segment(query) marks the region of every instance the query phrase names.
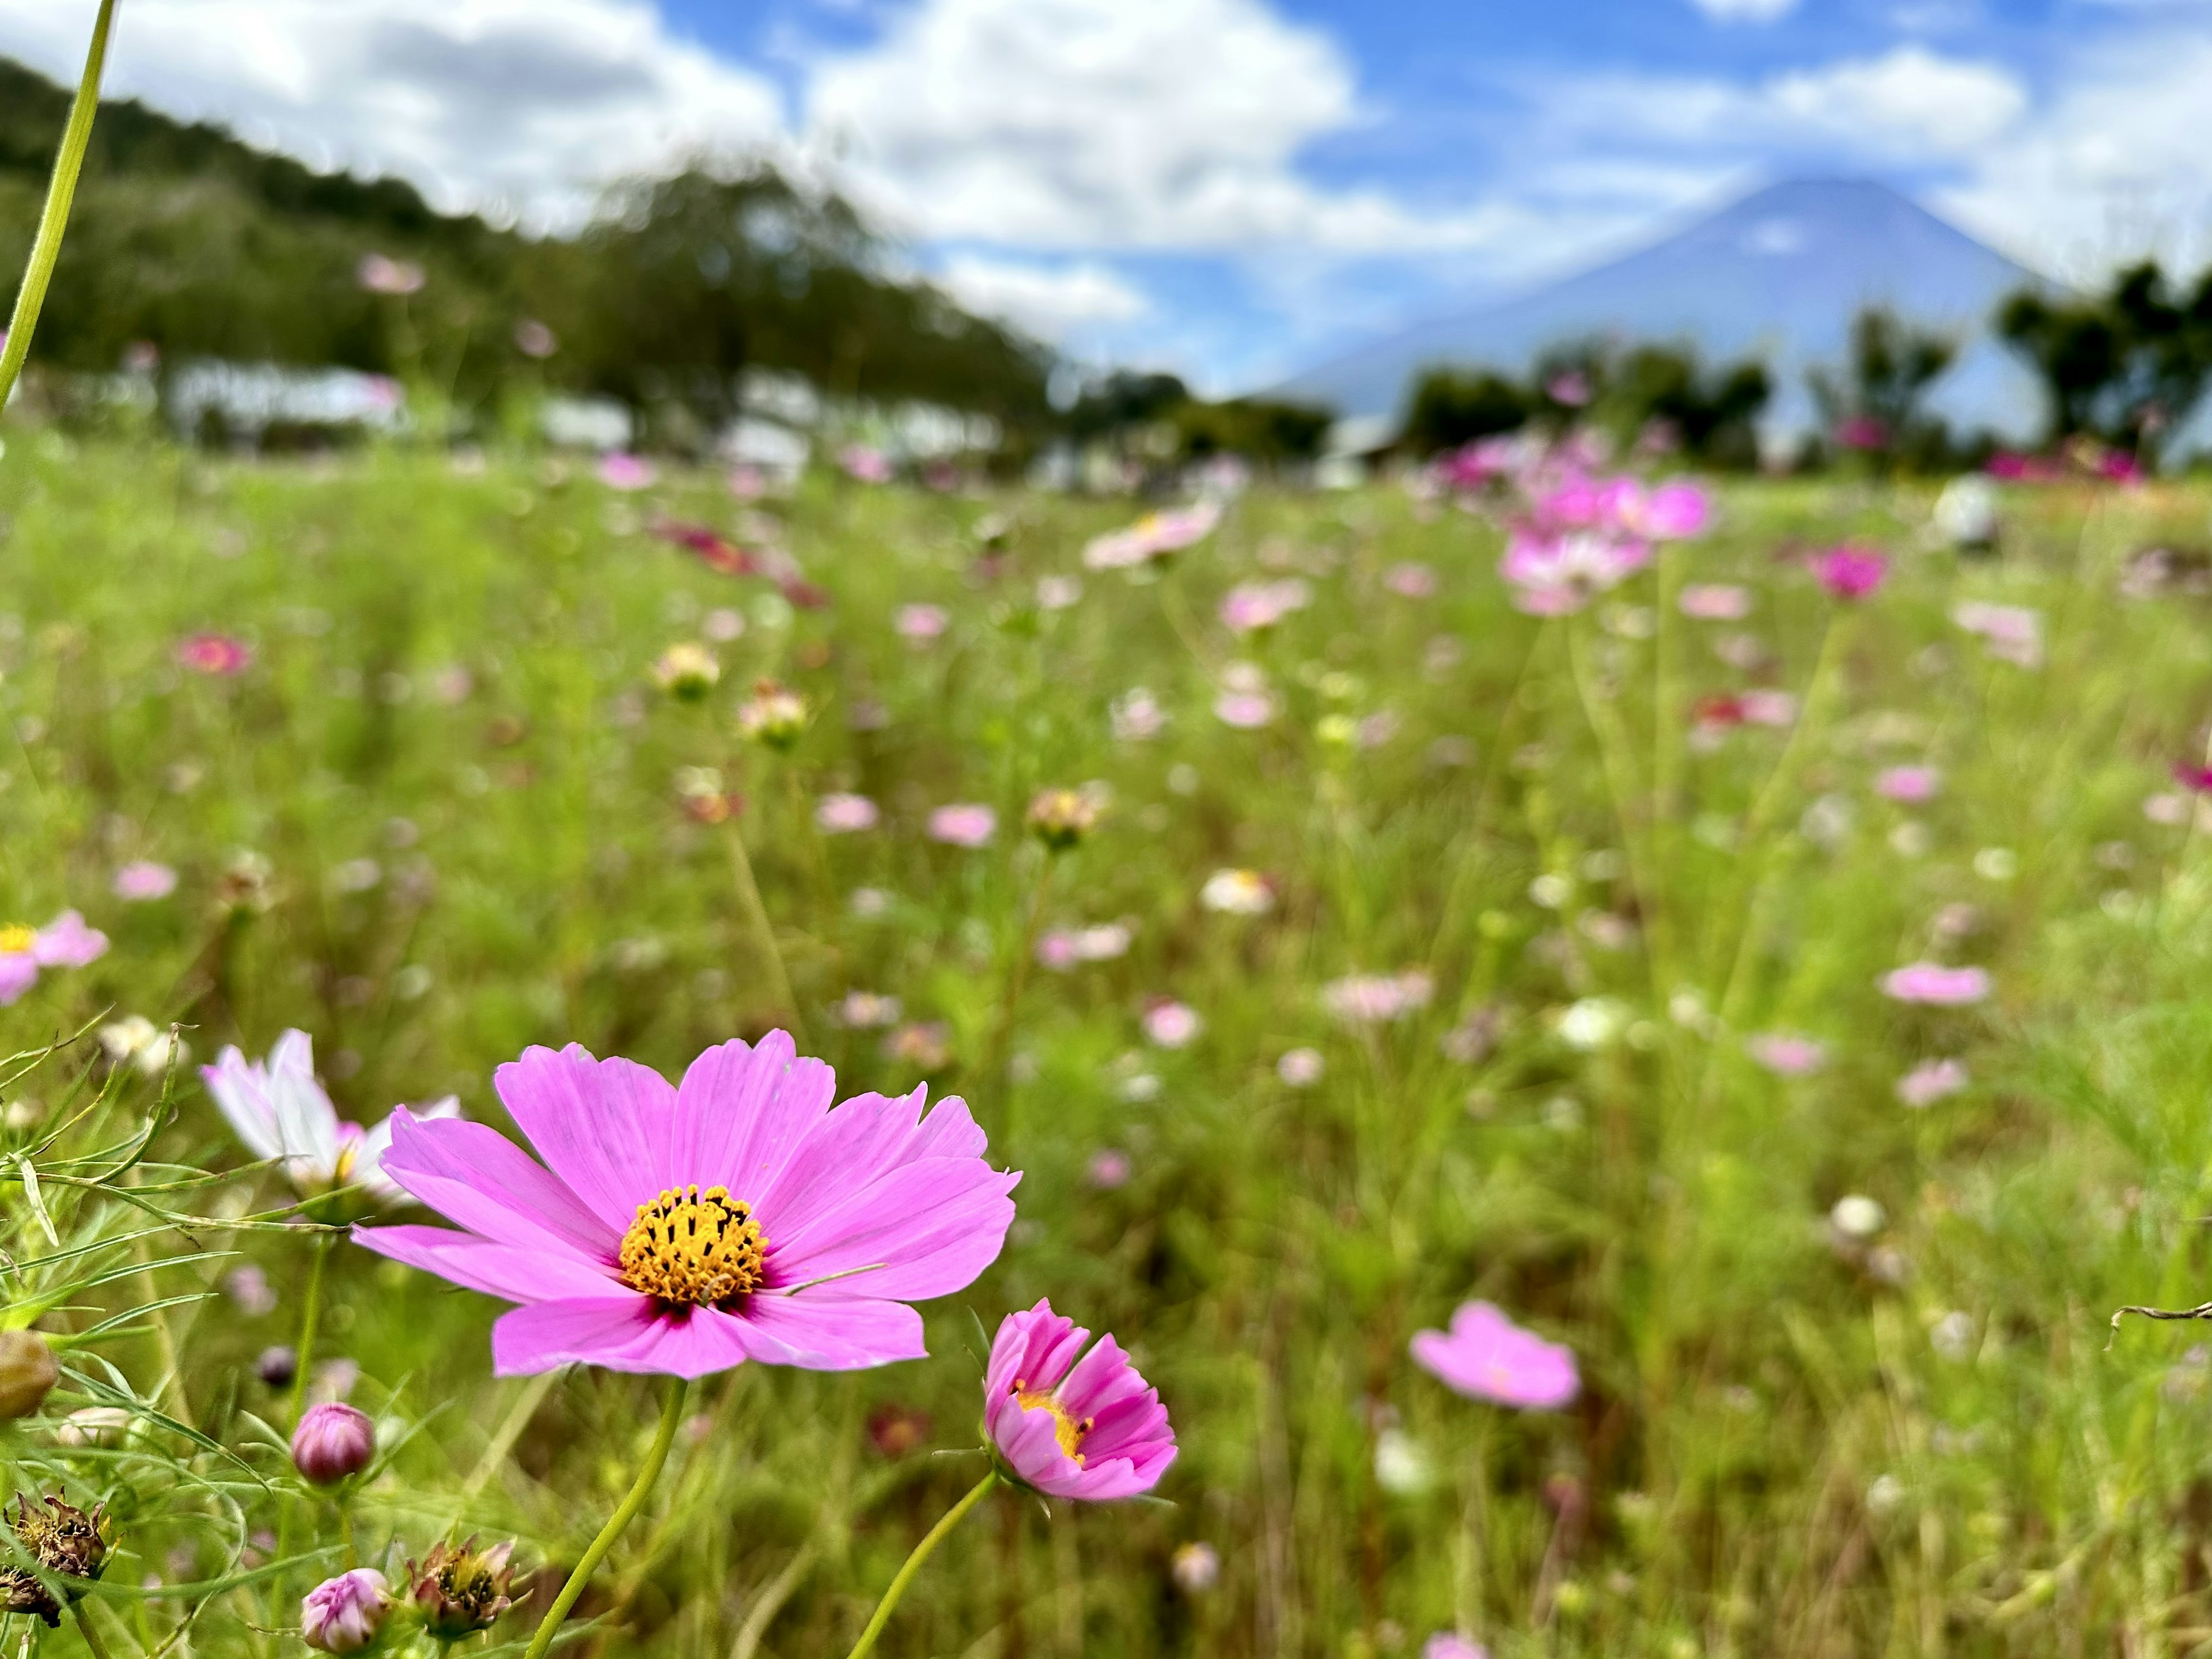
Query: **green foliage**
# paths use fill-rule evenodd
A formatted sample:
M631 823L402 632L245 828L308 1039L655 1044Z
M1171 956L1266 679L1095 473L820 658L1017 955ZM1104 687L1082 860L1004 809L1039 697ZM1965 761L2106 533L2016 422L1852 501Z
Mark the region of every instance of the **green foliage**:
M1881 307L1861 311L1851 325L1849 370L1844 378L1816 368L1808 378L1831 441L1859 453L1878 468L1924 475L1951 470L1953 448L1945 423L1924 411L1926 390L1951 366L1959 348L1951 337L1919 330Z
M2212 375L2212 269L2201 274L2193 286L2178 293L2158 263L2149 260L2118 272L2106 292L2072 297L2030 288L2010 297L1997 313L1997 332L2042 378L2049 398L2052 439L2087 435L2154 459L2161 438L2187 425Z
M1469 372L1438 368L1425 371L1413 387L1405 421L1402 442L1410 453L1423 457L1462 447L1479 439L1516 430L1528 421L1533 410L1530 394L1515 381L1491 371Z

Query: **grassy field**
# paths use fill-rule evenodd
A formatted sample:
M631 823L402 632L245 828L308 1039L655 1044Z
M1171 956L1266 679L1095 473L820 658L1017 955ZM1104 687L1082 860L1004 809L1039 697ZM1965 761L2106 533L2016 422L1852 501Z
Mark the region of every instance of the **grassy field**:
M1038 1297L1123 1341L1167 1402L1183 1449L1154 1503L1056 1510L1000 1495L945 1543L884 1636L895 1656L1407 1656L1449 1629L1510 1656L2185 1655L2212 1645L2212 1363L2190 1326L2107 1322L2117 1306L2212 1296L2212 848L2171 769L2204 759L2212 603L2135 556L2207 541L2202 489L2045 487L2008 493L2002 556L1962 560L1929 532L1927 495L1827 481L1729 486L1715 527L1576 617L1522 617L1497 575L1498 526L1395 489L1239 500L1215 533L1157 574L1085 571L1079 551L1127 506L811 482L796 499L743 508L706 472L617 492L580 466L380 453L292 465L66 442L16 427L0 460L1 862L12 921L79 908L113 943L90 967L50 971L2 1017L15 1050L131 1015L182 1023L196 1062L303 1028L340 1109L363 1121L446 1094L501 1126L490 1071L538 1042L629 1055L675 1076L706 1045L790 1021L848 1092L913 1085L965 1096L1022 1186L1006 1252L973 1290L927 1307L933 1359L844 1376L749 1366L699 1384L677 1456L583 1603L605 1656L842 1655L913 1542L970 1485L984 1332ZM113 1652L295 1654L299 1598L336 1560L337 1513L289 1481L289 1401L254 1375L262 1349L299 1341L315 1248L283 1225L154 1231L118 1188L220 1222L281 1207L289 1189L232 1138L189 1066L164 1087L82 1036L7 1087L7 1264L20 1324L66 1243L112 1273L42 1314L58 1339L152 1300L210 1291L67 1348L64 1386L1 1444L20 1486L106 1498L121 1530L94 1620ZM459 1526L565 1570L626 1488L653 1429L647 1381L577 1369L539 1384L490 1376L491 1300L341 1244L329 1254L313 1354L349 1359L392 1459L353 1507L361 1556L397 1562ZM1477 1296L1575 1352L1584 1389L1567 1410L1516 1413L1455 1395L1408 1359L1408 1339ZM809 609L653 535L665 516L786 548L829 603ZM1856 606L1824 594L1796 554L1851 538L1891 552L1891 580ZM1036 791L1092 786L1107 811L1079 847L1051 857L1021 827ZM811 720L788 753L741 739L733 712L767 677L803 694ZM1885 995L1884 975L1922 960L1987 969L1985 1001L1932 1008ZM1300 577L1311 603L1246 637L1218 617L1233 583ZM1952 614L1973 601L2040 611L2039 647L1996 652ZM660 690L653 664L680 641L708 642L721 683L694 703ZM1224 868L1266 877L1264 915L1209 908L1201 890ZM243 672L195 673L177 652L204 629L251 646ZM987 845L933 841L929 815L955 802L996 810ZM1746 586L1747 618L1686 618L1681 586ZM64 1412L125 1399L128 1437L57 1434ZM125 903L111 884L135 860L174 866L173 894ZM157 1161L108 1180L94 1156L144 1123ZM878 805L874 828L824 834L817 807L842 791ZM1961 1088L1914 1107L1899 1080L1946 1059ZM18 1619L35 1652L82 1650Z

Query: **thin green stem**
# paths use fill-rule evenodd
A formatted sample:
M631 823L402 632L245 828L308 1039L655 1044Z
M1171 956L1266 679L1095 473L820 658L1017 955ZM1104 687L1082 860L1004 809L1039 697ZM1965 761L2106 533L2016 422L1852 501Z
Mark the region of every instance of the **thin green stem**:
M755 935L769 974L771 994L790 1022L791 1036L803 1043L805 1037L802 1018L769 917L765 909L740 830L733 820L726 828L735 888L748 927Z
M290 1402L290 1417L295 1426L303 1414L320 1308L322 1284L331 1246L326 1237L318 1237L313 1244L309 1276L304 1300L301 1333L296 1346L296 1366Z
M872 1650L908 1585L939 1544L998 1483L999 1477L995 1469L986 1474L919 1542L889 1586L871 1620L848 1655L848 1659L863 1659Z
M72 1611L88 1649L95 1659L111 1659L108 1648L97 1633L86 1602L81 1600L73 1605Z
M0 409L5 408L23 366L58 261L82 162L88 147L116 1L101 0L85 65L59 149L29 263L18 293L3 349L0 347Z
M581 1595L594 1571L646 1503L665 1462L683 1416L689 1385L684 1379L671 1379L656 1436L633 1486L588 1548L548 1611L526 1653L525 1659L544 1659L569 1612Z
M1013 1132L1013 1093L1005 1077L1020 1000L1040 932L1057 855L1047 848L1032 891L1017 951L1010 965L979 1081L979 1093L1004 1098L998 1128L1010 1146Z

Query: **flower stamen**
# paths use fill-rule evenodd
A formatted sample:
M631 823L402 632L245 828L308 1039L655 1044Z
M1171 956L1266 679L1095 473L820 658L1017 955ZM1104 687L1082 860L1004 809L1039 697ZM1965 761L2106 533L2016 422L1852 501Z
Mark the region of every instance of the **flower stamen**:
M624 1283L637 1291L674 1304L716 1304L754 1291L764 1285L766 1240L747 1203L730 1199L726 1187L714 1186L702 1191L696 1185L663 1191L655 1200L638 1206L636 1218L622 1239L618 1257Z
M0 927L0 954L16 955L29 953L36 944L36 931L26 925L15 924Z
M1084 1437L1097 1425L1095 1417L1077 1420L1069 1414L1054 1395L1028 1390L1024 1379L1016 1378L1010 1390L1024 1410L1042 1407L1050 1412L1055 1419L1054 1436L1063 1453L1079 1467L1085 1463L1085 1455L1079 1449Z

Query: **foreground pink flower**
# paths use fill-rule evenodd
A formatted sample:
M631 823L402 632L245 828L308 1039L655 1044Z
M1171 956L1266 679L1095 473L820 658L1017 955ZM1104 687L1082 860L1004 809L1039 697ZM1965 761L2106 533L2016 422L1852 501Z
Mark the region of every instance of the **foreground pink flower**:
M303 1031L288 1029L271 1047L264 1062L248 1061L235 1045L223 1048L214 1065L201 1067L202 1080L228 1122L257 1158L282 1160L296 1188L312 1196L354 1183L362 1186L376 1201L400 1203L405 1196L383 1168L398 1111L368 1128L341 1119L314 1073L312 1039ZM459 1115L459 1099L448 1096L423 1109L415 1121L452 1119Z
M1492 1304L1474 1300L1458 1307L1449 1334L1432 1329L1419 1332L1412 1340L1409 1351L1417 1364L1461 1395L1523 1409L1557 1409L1571 1403L1579 1391L1579 1376L1573 1352L1519 1328Z
M218 677L233 677L245 671L250 665L253 656L250 647L232 636L204 631L189 636L178 647L177 656L179 665L195 672Z
M978 804L952 804L934 810L928 818L928 834L933 839L946 844L972 849L987 846L995 835L996 814L991 807Z
M112 882L112 891L127 902L148 902L165 897L175 890L178 878L174 868L157 862L141 860L127 863L118 869Z
M1894 970L1882 978L1882 989L1893 999L1909 1003L1944 1006L1963 1006L1982 1001L1990 994L1991 980L1986 970L1975 967L1953 968L1923 961Z
M1808 564L1818 583L1834 598L1855 602L1870 595L1880 587L1887 573L1887 558L1879 551L1846 544L1812 556Z
M494 1369L501 1376L536 1373L570 1362L693 1378L752 1360L820 1370L854 1370L926 1356L921 1317L908 1304L964 1289L998 1256L1015 1211L1009 1194L1020 1176L989 1167L984 1134L957 1097L923 1115L924 1089L896 1100L869 1093L833 1107L835 1075L822 1060L796 1057L792 1038L779 1030L753 1047L735 1040L702 1054L677 1085L629 1060L535 1047L495 1073L496 1091L544 1164L483 1125L422 1121L399 1109L385 1168L404 1188L466 1231L410 1226L356 1229L364 1246L519 1305L493 1327Z
M1128 1498L1152 1490L1175 1460L1178 1449L1165 1408L1110 1334L1084 1353L1091 1333L1054 1312L1047 1299L1004 1320L994 1339L985 1381L985 1430L1006 1478L1048 1496L1090 1502Z
M84 967L102 956L109 949L106 935L87 926L79 912L70 908L40 930L21 925L0 927L0 1006L12 1004L33 986L43 969Z
M381 1572L369 1567L344 1572L319 1584L307 1594L301 1605L301 1636L307 1647L337 1655L356 1652L376 1639L393 1606L387 1583Z

